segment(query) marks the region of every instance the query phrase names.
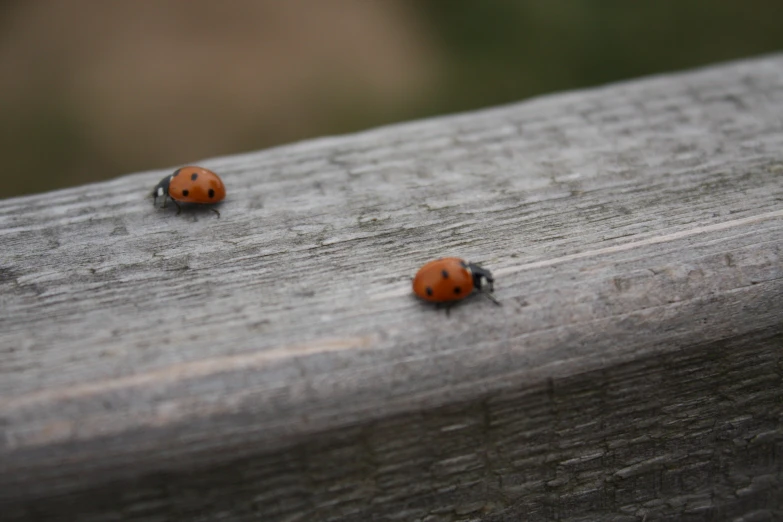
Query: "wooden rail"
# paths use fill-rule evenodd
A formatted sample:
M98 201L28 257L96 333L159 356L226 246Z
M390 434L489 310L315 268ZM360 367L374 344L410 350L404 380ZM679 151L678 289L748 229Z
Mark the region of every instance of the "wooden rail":
M783 514L783 54L689 72L534 99L524 103L201 162L222 175L229 191L219 219L208 210L156 209L145 196L169 168L52 193L0 200L0 520L464 521L471 520L774 520ZM412 297L409 280L422 262L454 254L493 270L500 307L476 295L446 314Z

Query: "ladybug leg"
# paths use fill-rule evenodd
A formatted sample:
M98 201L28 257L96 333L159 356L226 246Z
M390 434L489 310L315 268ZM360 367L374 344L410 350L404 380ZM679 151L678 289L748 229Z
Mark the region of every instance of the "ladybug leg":
M450 312L452 305L452 303L446 302L440 302L442 303L437 303L437 309L441 310L441 309L445 311L446 318L450 317Z
M450 318L450 315L451 303L445 302L436 302L438 303L434 303L434 305L435 309L439 311L441 310L445 311L446 316Z
M181 207L176 200L172 199L172 203L173 201L177 208L177 215L180 215L181 213Z
M211 210L216 214L218 218L220 218L220 214L218 210L214 208L210 207L210 211Z

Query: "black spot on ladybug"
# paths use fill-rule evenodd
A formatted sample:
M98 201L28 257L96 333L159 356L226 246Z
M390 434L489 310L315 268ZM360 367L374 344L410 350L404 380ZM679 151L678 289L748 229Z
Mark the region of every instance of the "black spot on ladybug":
M443 278L446 279L449 277L448 271L444 269L441 273Z
M455 286L453 291L454 291L455 294L460 294L461 292L461 288L459 286Z
M467 263L463 260L461 260L460 263L461 267L466 268L468 267Z
M433 295L433 291L431 287L426 287L426 293L428 296L432 296Z
M214 189L209 189L208 194L209 198L213 198L215 194L215 193Z
M198 175L197 173L193 173L191 176L191 180L195 181L197 179Z
M189 192L186 188L185 191L184 189L182 193L183 195L183 196L187 197L189 193Z

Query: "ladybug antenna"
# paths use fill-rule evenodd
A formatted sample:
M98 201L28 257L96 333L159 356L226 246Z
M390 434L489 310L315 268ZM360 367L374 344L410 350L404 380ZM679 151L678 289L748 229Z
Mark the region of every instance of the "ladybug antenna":
M502 307L502 303L490 292L482 289L482 293L495 304Z

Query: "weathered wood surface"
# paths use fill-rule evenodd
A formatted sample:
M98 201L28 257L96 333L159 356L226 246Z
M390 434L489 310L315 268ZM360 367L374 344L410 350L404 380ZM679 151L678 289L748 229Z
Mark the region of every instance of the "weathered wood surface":
M783 55L537 99L520 104L201 162L222 174L230 193L218 220L210 211L155 210L146 194L167 170L127 176L114 181L0 202L0 518L7 520L544 520L774 520L783 509ZM447 316L410 296L410 278L422 262L445 255L459 255L493 270L501 308L477 295Z

